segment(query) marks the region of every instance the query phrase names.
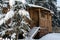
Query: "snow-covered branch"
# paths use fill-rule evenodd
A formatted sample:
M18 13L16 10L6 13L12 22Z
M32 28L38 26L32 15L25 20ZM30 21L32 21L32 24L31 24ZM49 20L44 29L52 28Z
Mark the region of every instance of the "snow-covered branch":
M29 13L29 12L24 9L20 9L19 12L20 17L21 16L25 16L26 17L30 20L31 20Z
M8 21L8 19L12 18L14 16L14 12L15 11L11 10L9 11L8 11L4 18L0 20L0 25L1 25L7 21Z

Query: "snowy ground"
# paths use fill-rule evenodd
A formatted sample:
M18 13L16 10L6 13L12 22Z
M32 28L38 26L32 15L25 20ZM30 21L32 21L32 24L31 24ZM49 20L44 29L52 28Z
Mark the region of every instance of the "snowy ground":
M48 34L39 39L40 40L60 40L60 33L52 33Z

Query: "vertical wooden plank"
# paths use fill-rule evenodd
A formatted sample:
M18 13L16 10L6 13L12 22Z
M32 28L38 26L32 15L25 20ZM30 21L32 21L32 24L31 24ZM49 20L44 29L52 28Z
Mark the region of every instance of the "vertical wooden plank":
M51 12L49 16L50 16L49 23L50 21L50 26L49 24L50 28L50 32L52 32L52 17Z
M40 23L41 13L41 9L39 7L39 25L41 28Z
M52 32L52 18L51 20L52 16L50 12L48 12L48 28L49 32Z

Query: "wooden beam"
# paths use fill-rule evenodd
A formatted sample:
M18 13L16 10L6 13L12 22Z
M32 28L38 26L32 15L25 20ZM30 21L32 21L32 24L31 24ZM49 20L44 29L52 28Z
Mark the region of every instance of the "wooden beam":
M40 27L40 22L41 14L41 10L39 8L39 25Z

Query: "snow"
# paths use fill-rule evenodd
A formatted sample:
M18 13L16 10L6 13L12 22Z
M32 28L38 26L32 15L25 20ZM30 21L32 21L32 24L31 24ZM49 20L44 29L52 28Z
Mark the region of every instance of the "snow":
M0 38L0 40L2 40L2 38Z
M2 25L4 23L4 19L1 19L0 21L0 25Z
M15 4L15 1L19 1L23 3L24 4L28 3L25 1L27 0L9 0L9 4L12 8Z
M48 34L44 36L41 38L39 39L42 40L60 40L60 33L52 33Z
M7 7L7 4L3 4L3 7Z
M26 37L27 33L28 32L23 29L20 30L24 32L23 36Z
M15 0L9 0L9 4L12 8L14 4L15 6Z
M4 17L6 15L4 14L0 14L0 19Z
M8 11L4 18L3 17L0 21L0 25L1 25L6 22L6 21L14 16L14 12L15 11L12 10ZM2 17L1 15L0 18Z
M16 37L16 33L13 33L11 37L12 38L16 38L15 35Z
M4 19L6 21L14 16L14 12L15 11L11 10L8 12L7 13Z
M5 33L5 31L0 32L3 33L1 35L3 36Z
M29 19L31 19L29 13L29 12L24 9L20 9L19 11L19 15L24 16L25 16Z
M44 7L32 4L28 4L28 6L33 7L44 8L42 9L49 10L53 15L54 13L54 12Z
M19 1L23 3L24 5L26 2L26 0L17 0L15 1Z

